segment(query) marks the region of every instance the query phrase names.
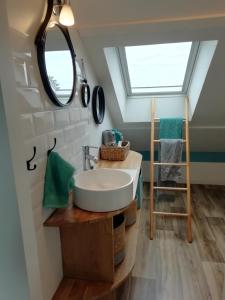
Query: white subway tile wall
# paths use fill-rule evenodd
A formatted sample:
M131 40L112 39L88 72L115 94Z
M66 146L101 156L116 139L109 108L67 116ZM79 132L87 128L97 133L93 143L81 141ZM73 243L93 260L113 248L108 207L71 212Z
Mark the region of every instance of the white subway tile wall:
M21 58L14 60L18 91L18 100L20 103L21 122L24 140L24 147L27 159L33 156L33 147L36 147L37 153L32 165L37 164L36 170L26 173L30 184L33 212L33 218L37 235L37 239L40 269L42 276L43 295L46 299L50 299L58 284L62 276L62 269L61 254L58 229L51 230L43 227L43 223L52 212L52 209L43 209L42 205L44 186L44 180L47 157L47 150L51 148L54 144L54 137L57 141L55 150L66 160L70 162L75 168L78 173L82 168L82 156L81 147L89 142L89 119L91 116L87 108L82 108L78 93L70 105L64 108L59 108L55 106L46 97L41 97L41 93L37 87L38 75L34 73L35 68L31 65L31 57L26 55L26 61L21 62ZM49 278L51 278L51 284L47 284ZM77 86L79 91L79 79Z
M44 112L40 112L33 114L34 123L36 134L37 135L45 134L55 129L54 126L54 115L52 111L46 111Z
M47 161L47 151L54 146L54 138L58 139L55 149L62 157L73 165L78 173L82 168L82 145L88 144L90 139L90 134L97 134L96 141L96 145L100 144L101 131L111 125L110 119L107 120L106 124L97 128L92 119L91 108L84 108L81 103L79 93L80 89L81 73L78 63L76 63L78 75L75 97L71 104L63 108L55 106L48 98L44 90L37 67L36 55L22 55L22 52L14 52L14 60L13 58L18 95L18 101L20 101L20 117L24 140L24 151L28 160L33 154L33 148L35 145L37 152L34 160L31 164L31 168L36 164L36 169L27 173L27 179L30 185L31 197L33 212L33 217L36 233L41 274L42 278L43 295L44 299L51 299L54 292L62 277L62 269L60 239L58 229L54 228L51 229L43 227L43 223L48 217L52 213L52 209L43 209L42 204L43 198L45 170ZM96 84L95 78L91 78L91 89ZM34 46L29 45L33 50ZM49 278L51 278L51 282L49 284Z
M72 108L72 110L71 108L69 112L70 116L70 122L72 123L76 123L80 121L81 119L81 112L82 110L78 108Z
M32 115L28 114L24 114L26 115L21 115L21 127L24 139L25 140L32 138L34 135L34 131L33 120Z
M21 106L22 113L21 116L21 123L24 137L25 151L27 158L32 157L34 145L36 148L36 153L35 160L31 163L37 165L36 170L28 173L31 188L32 198L34 197L35 206L34 207L34 217L36 229L40 229L43 222L49 215L53 211L49 210L45 211L42 207L44 180L45 170L47 159L47 153L48 149L52 148L54 144L54 137L57 141L55 149L66 160L73 164L78 173L82 168L82 154L81 150L83 145L89 143L89 119L91 115L88 108L83 108L79 98L79 94L73 99L73 104L63 108L59 108L48 102L47 106L51 106L51 110L45 110L46 103L43 106L43 101L37 88L28 87L26 83L31 83L31 80L24 81L20 80L19 86L19 92L25 104ZM15 66L15 70L20 70L19 75L23 78L28 75L30 79L29 72L32 69L32 81L34 81L34 73L30 63L26 61L22 64L23 68ZM26 85L22 88L22 82ZM13 63L17 64L16 58ZM29 68L23 67L29 65ZM21 75L24 70L24 76ZM27 59L31 59L28 55ZM21 66L21 58L19 62ZM79 88L79 80L78 81Z
M39 90L36 88L21 87L21 85L17 87L18 95L18 99L20 107L20 111L22 114L26 113L30 113L39 112L44 110L44 102L42 98L41 97Z
M55 122L55 128L58 129L64 128L69 125L69 110L67 109L61 109L63 110L59 109L61 110L57 110L54 112Z
M24 193L30 201L32 211L26 221L20 220L24 225L31 224L31 233L25 237L26 245L35 240L36 244L35 251L26 250L26 260L28 267L28 276L31 283L32 295L36 295L36 286L42 285L42 297L33 298L39 300L50 300L63 276L61 254L60 236L58 228L50 228L44 227L43 223L53 211L49 209L43 209L42 205L43 197L45 172L47 160L47 152L54 144L54 138L58 139L55 149L62 157L73 165L78 173L82 168L82 145L89 144L100 145L102 131L113 127L107 110L103 124L98 126L94 123L91 111L91 102L88 109L83 107L80 98L80 83L82 78L81 63L81 57L84 61L86 76L91 89L98 84L97 79L89 61L78 32L73 28L69 30L76 54L77 83L75 96L71 104L63 108L55 106L50 100L45 92L38 67L36 49L34 41L44 15L46 6L46 0L31 0L24 0L20 1L10 0L7 5L9 24L8 28L11 42L9 52L12 56L17 93L17 98L12 100L19 104L18 114L20 119L23 136L22 146L25 154L24 167L26 169L26 161L33 156L33 146L37 148L37 153L30 167L37 166L34 171L27 171L20 181L26 181L27 187ZM38 278L35 274L40 270L41 283L37 283ZM17 172L14 177L21 178L21 173ZM27 204L20 200L20 206L23 207ZM33 262L38 262L34 269Z

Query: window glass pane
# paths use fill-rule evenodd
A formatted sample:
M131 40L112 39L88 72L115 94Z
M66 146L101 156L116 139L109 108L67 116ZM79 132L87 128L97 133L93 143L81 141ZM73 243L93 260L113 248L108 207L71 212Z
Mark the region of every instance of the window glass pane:
M189 58L192 42L186 42L184 43L176 43L151 45L139 46L125 47L125 51L126 55L131 88L133 93L167 92L177 92L182 91L182 88Z

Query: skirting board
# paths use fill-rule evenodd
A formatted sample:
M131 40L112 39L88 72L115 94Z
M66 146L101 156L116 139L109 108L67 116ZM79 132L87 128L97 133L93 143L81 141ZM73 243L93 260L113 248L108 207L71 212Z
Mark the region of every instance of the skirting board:
M204 184L221 185L225 185L225 163L206 163L192 162L191 164L190 162L191 179L191 183L194 184ZM150 180L150 162L148 161L143 161L142 164L142 169L143 177L144 181L149 182ZM183 182L185 178L185 168L182 168L182 174L184 174L182 177L184 178L184 179L179 182ZM157 176L157 166L155 169L155 176Z

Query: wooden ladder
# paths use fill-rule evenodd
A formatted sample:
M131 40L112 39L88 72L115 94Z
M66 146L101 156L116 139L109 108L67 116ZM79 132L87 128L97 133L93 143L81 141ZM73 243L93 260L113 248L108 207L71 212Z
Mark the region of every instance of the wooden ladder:
M188 97L185 97L185 116L184 120L185 126L185 135L183 141L186 145L185 150L186 148L186 162L176 163L163 163L154 161L154 154L155 144L160 143L160 139L155 139L155 123L159 122L160 118L156 118L156 99L152 97L151 112L151 144L150 146L151 150L150 173L150 234L150 239L154 239L155 228L156 216L177 217L183 217L187 218L187 236L188 242L192 242L192 228L191 205L190 177L190 157L189 134L189 106ZM154 185L154 166L167 165L184 166L186 169L186 187L163 187ZM178 191L185 192L187 197L186 198L186 213L180 213L156 211L155 209L154 192L156 190L161 190Z

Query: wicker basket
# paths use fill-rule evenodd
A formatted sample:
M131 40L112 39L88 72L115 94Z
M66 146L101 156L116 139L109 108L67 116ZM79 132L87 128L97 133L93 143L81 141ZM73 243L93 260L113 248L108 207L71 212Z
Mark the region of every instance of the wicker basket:
M129 152L130 148L130 142L126 141L123 141L121 147L117 147L109 146L102 145L100 149L101 157L101 159L105 160L116 161L121 161L125 160Z

